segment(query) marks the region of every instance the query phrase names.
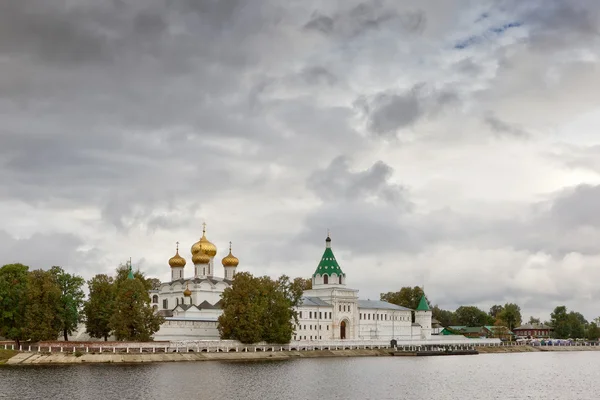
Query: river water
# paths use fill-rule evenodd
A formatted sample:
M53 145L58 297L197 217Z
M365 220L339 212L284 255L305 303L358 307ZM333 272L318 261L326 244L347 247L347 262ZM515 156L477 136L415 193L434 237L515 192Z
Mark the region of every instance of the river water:
M101 364L54 366L20 366L0 368L0 399L120 399L173 399L177 400L210 399L277 400L334 399L354 400L363 399L471 399L600 399L600 352L550 352L546 353L484 354L474 356L331 358L257 362L189 362L134 365L116 364Z

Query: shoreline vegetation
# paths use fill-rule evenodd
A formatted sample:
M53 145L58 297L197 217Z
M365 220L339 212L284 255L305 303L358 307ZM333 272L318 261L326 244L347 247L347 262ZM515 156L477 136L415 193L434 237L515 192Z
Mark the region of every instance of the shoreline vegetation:
M205 353L207 352L195 353L191 352L187 353L128 354L94 353L43 353L20 352L8 350L0 350L0 364L11 365L39 365L117 363L143 363L166 362L203 361L229 361L236 362L259 361L280 361L307 358L358 357L394 356L394 351L387 349L354 349L352 350L325 350L303 351L253 352ZM482 347L477 348L479 354L520 353L537 352L600 351L600 346L522 346ZM415 353L405 352L402 356L415 356ZM401 355L396 353L395 357Z

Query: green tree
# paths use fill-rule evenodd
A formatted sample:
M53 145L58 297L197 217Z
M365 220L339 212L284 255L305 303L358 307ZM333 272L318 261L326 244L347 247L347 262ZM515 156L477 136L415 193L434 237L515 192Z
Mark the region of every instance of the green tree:
M511 303L507 303L499 313L496 318L498 318L506 323L508 329L512 331L514 328L521 325L522 320L520 308L517 304Z
M264 331L262 340L268 343L289 343L295 330L295 327L298 321L296 308L300 303L305 282L291 282L287 276L283 275L275 282L269 278L262 278L262 284L268 288L268 298L271 299L267 303L265 319L266 327Z
M456 317L454 312L448 310L444 310L435 305L432 309L432 318L436 319L442 326L446 327L454 325L458 325L456 321Z
M151 285L151 289L159 289L161 284L161 283L160 279L154 278L149 278L148 281L149 281Z
M61 267L53 266L50 270L61 291L59 319L64 340L68 342L68 336L77 329L77 326L81 319L80 311L83 304L84 294L82 287L85 282L83 278L79 276L66 273Z
M8 264L0 268L0 336L16 341L18 347L23 339L25 322L27 285L29 276L28 271L29 267L22 264Z
M585 338L585 328L588 323L584 316L580 313L571 311L568 315L569 333L569 337L574 338Z
M263 288L259 279L247 272L236 273L236 275L232 285L224 290L221 296L223 313L219 318L219 331L222 339L233 339L241 341L243 343L256 343L262 340L265 327L262 318L266 314L265 310L267 301L267 291Z
M491 337L503 339L501 340L509 340L511 337L509 329L504 321L500 319L497 319L494 324L493 328L492 329Z
M562 339L570 337L570 327L569 318L567 312L567 308L564 306L557 306L551 314L551 325L554 329L553 333L554 337Z
M148 291L154 288L155 278L147 278L143 272L138 270L133 272L134 279L139 280L144 286L147 291ZM116 271L116 276L114 280L115 284L117 285L121 282L128 280L129 268L128 264L120 264Z
M160 329L160 325L165 321L163 317L155 313L151 306L151 300L148 291L151 286L149 281L142 276L138 275L133 279L123 279L119 280L119 275L114 284L114 312L110 319L110 326L115 335L117 340L138 341L147 341L151 340L153 334Z
M595 322L591 322L593 323L590 323L586 332L586 337L588 340L597 341L600 336L600 330Z
M273 343L288 343L291 339L298 320L296 309L300 304L303 288L303 282L297 279L292 282L285 275L274 281L268 277L255 277L246 272L237 273L232 285L223 292L222 299L223 314L219 318L219 331L222 339L234 339L246 343L256 343L262 341Z
M27 286L24 337L33 341L56 340L61 329L60 312L61 290L53 275L50 271L45 271L40 269L29 272L29 277Z
M497 315L502 312L504 308L502 305L495 305L491 307L488 314L495 319L499 316Z
M535 318L532 316L530 316L530 318L528 322L530 324L535 324L539 325L541 323L539 318Z
M397 292L389 292L380 294L380 299L384 301L404 307L412 309L416 309L418 305L420 300L424 293L420 287L417 286L413 287L403 287Z
M86 327L86 331L91 337L98 338L103 338L106 342L112 331L110 321L114 311L115 297L113 285L113 278L103 274L98 274L87 282L89 290L89 296L83 307L83 311Z
M487 325L491 325L495 322L487 313L480 309L474 306L461 306L455 311L456 321L459 325L474 327Z
M298 285L302 288L303 292L305 290L311 290L312 288L312 279L310 278L303 278L299 277L294 279L294 283Z

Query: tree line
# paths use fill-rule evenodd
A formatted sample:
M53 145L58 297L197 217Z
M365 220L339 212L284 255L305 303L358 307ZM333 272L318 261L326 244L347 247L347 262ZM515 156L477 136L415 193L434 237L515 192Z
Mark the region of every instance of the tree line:
M507 303L503 305L493 305L487 312L475 306L460 306L454 311L441 309L438 305L432 305L428 300L432 313L432 317L438 321L443 327L460 326L474 327L485 326L505 327L510 331L523 324L523 320L520 306L514 303ZM555 308L549 321L545 321L543 324L553 328L553 336L560 339L573 338L586 338L590 340L597 340L600 336L600 330L598 326L600 318L597 318L593 321L587 321L581 313L573 311L568 312L566 307L562 305ZM421 287L403 287L397 292L380 293L380 299L395 304L412 309L416 309L420 299L424 294ZM527 323L540 324L540 319L531 316Z
M113 333L118 340L150 340L152 335L157 331L164 319L152 311L148 290L155 284L154 279L148 279L139 271L134 273L134 279L128 279L129 268L123 265L118 268L114 277L101 274L97 275L87 282L90 292L86 301L83 287L86 282L82 277L65 272L60 266L54 266L48 270L31 270L28 266L21 264L8 264L0 268L0 336L17 342L55 340L62 334L64 341L76 330L79 323L85 322L87 332L91 337L108 339Z

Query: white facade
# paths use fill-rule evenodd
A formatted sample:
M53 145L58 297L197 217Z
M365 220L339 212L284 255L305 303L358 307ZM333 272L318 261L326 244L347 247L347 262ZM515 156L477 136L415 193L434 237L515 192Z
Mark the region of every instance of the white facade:
M413 310L382 301L360 300L358 296L358 290L346 287L346 275L341 269L331 248L331 239L327 237L325 251L312 278L312 289L304 291L301 305L297 309L299 320L293 340L298 341L365 340L379 341L384 340L410 341L431 339L431 312L427 306L426 300L422 299L419 309L424 303L424 309ZM183 274L184 267L180 267L181 260L175 263L177 271L170 282L163 282L159 288L150 292L153 306L166 317L166 321L155 335L155 340L219 340L217 321L222 311L220 307L221 293L231 285L238 259L233 260L231 252L223 260L225 278L214 277L214 253L210 257L210 262L205 264L194 263L194 278L186 279ZM192 248L193 260L206 260L194 252L195 244ZM203 235L204 243L208 242ZM180 279L179 268L182 270Z
M221 295L225 289L231 286L239 260L231 254L231 243L229 253L222 259L223 271L225 278L215 276L215 257L218 249L206 238L204 229L202 238L192 246L191 251L193 265L192 276L188 278L185 273L186 260L180 256L177 249L176 255L168 261L171 268L171 281L161 283L159 287L150 291L151 302L154 309L165 317L165 321L154 336L154 340L200 340L219 339L217 321L222 312L220 307Z
M346 288L346 276L341 269L331 248L331 240L328 236L324 253L312 279L313 289L305 291L302 304L298 309L299 322L293 340L321 341L338 339L355 340L427 340L431 338L431 310L415 311L383 301L362 300L358 299L358 289ZM413 324L413 312L416 318Z

